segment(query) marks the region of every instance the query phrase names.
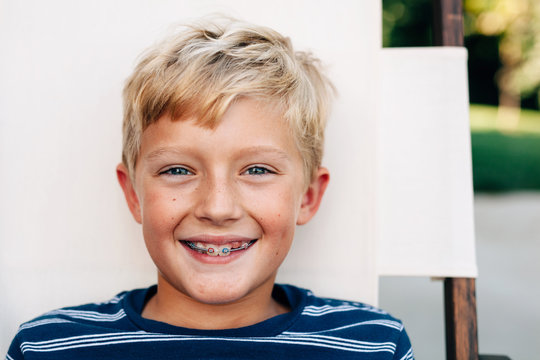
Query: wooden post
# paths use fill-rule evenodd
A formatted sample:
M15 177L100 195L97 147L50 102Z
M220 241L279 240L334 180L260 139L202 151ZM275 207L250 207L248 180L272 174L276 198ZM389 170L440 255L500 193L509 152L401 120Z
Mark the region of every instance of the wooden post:
M462 0L433 0L433 44L436 46L463 46L463 19Z
M477 316L476 311L475 278L445 278L444 287L447 360L478 360ZM462 0L433 0L433 42L435 46L463 46L463 25Z
M471 278L446 278L444 282L445 304L446 342L447 360L478 360L477 322L475 288L475 279Z

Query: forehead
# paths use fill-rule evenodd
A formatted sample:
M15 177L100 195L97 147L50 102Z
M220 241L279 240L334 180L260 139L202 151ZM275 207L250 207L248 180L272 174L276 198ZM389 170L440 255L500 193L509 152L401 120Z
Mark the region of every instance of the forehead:
M250 98L245 98L235 102L228 108L223 117L210 126L200 123L195 117L173 120L167 113L150 126L143 132L141 144L140 159L151 159L168 153L183 152L189 150L215 150L218 154L226 150L231 151L242 151L248 153L265 152L276 156L293 159L299 158L300 154L290 127L283 115L282 107L276 102L265 102Z

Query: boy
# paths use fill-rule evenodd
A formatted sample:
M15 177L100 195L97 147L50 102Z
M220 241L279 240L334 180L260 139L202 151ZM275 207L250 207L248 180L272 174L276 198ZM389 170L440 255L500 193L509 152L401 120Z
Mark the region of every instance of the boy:
M323 142L331 85L320 71L317 60L304 53L294 52L288 40L272 30L229 20L211 24L193 25L147 52L127 82L124 91L123 158L117 169L117 176L134 219L141 224L147 249L158 270L158 286L121 293L108 302L55 310L22 325L9 350L7 359L84 359L88 358L149 359L191 359L286 358L333 359L413 359L412 349L402 324L384 312L362 304L317 298L308 291L291 286L274 284L275 276L291 245L295 227L309 221L317 210L329 180L329 173L321 164Z

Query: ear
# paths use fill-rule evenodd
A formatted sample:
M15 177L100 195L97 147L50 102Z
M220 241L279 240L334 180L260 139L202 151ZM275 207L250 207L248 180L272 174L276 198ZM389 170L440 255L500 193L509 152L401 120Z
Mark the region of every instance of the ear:
M134 188L134 185L131 180L128 170L124 164L120 163L116 169L117 177L120 185L123 191L129 208L135 220L140 224L142 221L139 200Z
M316 175L312 180L303 196L302 202L297 220L297 225L302 225L308 222L316 213L320 205L323 196L330 179L329 171L323 167L319 167Z

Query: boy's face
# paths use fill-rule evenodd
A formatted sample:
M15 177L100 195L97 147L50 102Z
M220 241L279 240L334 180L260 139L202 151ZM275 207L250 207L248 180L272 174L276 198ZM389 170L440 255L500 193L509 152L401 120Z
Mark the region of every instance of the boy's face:
M198 302L213 304L234 302L273 286L274 278L292 243L295 225L307 222L316 212L328 181L328 172L322 167L306 190L305 185L302 159L282 114L270 105L252 99L246 98L232 104L215 130L200 126L192 119L172 121L166 114L144 131L135 172L135 184L131 183L125 167L119 164L118 176L135 219L142 224L145 241L149 252L159 271L161 281ZM246 243L251 244L248 248L231 252L226 256L215 256L192 249L190 245L217 250L241 248Z

